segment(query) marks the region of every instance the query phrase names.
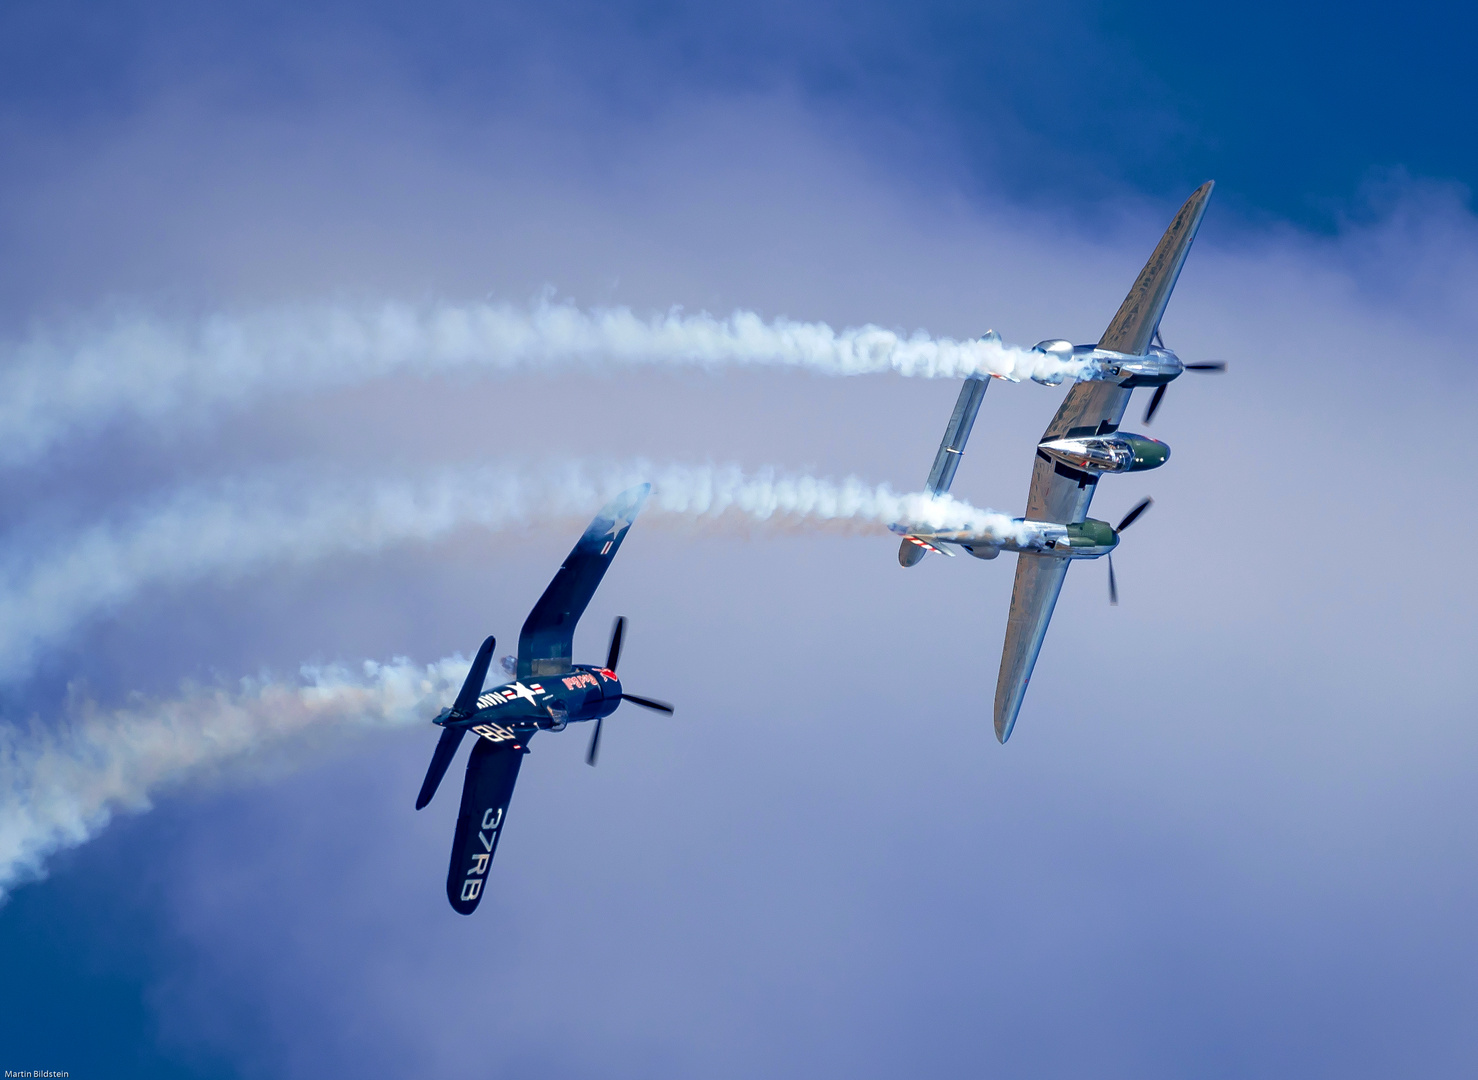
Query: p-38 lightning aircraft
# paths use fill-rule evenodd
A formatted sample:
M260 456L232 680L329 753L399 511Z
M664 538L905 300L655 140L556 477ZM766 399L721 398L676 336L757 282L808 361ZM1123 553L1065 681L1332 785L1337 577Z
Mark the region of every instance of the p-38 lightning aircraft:
M496 642L490 635L481 646L456 701L432 721L443 729L415 805L418 811L430 803L464 736L470 731L478 737L468 760L447 881L447 897L455 911L468 916L478 907L528 741L537 730L561 731L571 722L596 721L585 759L593 767L598 757L603 721L623 700L670 715L675 709L666 703L625 693L616 673L626 622L623 616L615 620L604 666L571 664L573 632L651 489L646 484L627 490L602 509L575 546L522 625L517 658L504 657L503 668L516 680L482 692Z
M901 523L893 529L904 534L898 557L904 567L916 565L928 551L953 555L947 545L958 546L979 558L994 559L1002 549L1019 553L994 707L995 732L1003 744L1011 734L1071 559L1108 556L1111 601L1118 602L1111 555L1121 533L1152 504L1144 498L1114 526L1086 516L1099 479L1103 474L1136 472L1157 468L1167 460L1170 448L1158 440L1118 430L1133 388L1156 388L1144 418L1147 424L1161 405L1167 385L1185 371L1224 371L1224 363L1186 364L1162 344L1158 327L1213 190L1208 181L1182 205L1098 344L1076 346L1061 340L1044 341L1033 348L1059 358L1085 361L1084 369L1037 445L1025 519L1016 520L1016 535L1009 539L983 533L918 530ZM930 493L948 492L989 381L983 377L966 379L927 481Z

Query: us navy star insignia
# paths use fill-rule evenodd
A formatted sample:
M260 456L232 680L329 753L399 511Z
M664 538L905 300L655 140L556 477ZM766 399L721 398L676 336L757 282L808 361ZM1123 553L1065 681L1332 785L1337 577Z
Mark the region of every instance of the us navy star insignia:
M525 686L520 682L516 682L508 687L508 691L518 698L525 699L531 703L537 703L537 697L533 690Z

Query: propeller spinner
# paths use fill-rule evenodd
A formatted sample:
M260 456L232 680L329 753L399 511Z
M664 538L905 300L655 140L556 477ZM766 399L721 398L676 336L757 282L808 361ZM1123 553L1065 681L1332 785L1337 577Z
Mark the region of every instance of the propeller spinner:
M1227 365L1225 361L1206 362L1183 364L1181 370L1207 373L1221 373L1227 371ZM1164 398L1168 383L1164 383L1156 388L1144 415L1144 421L1147 425L1157 412ZM1157 328L1153 338L1154 343L1161 348L1166 348Z

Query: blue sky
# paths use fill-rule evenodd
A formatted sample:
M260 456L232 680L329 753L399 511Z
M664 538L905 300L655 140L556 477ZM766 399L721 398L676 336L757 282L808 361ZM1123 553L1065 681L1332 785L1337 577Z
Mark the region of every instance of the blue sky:
M423 1071L446 1076L1467 1075L1475 1053L1473 693L1465 677L1478 597L1460 543L1474 529L1465 464L1478 241L1469 194L1478 162L1460 126L1473 104L1472 15L1452 8L1106 5L563 5L8 5L0 18L0 369L19 369L29 342L78 342L142 312L165 322L338 304L526 301L546 288L581 305L758 313L968 337L994 325L1011 341L1096 338L1179 200L1207 177L1219 187L1164 327L1184 357L1229 359L1231 375L1176 383L1153 429L1176 453L1164 471L1102 488L1094 512L1112 519L1145 493L1158 501L1116 559L1124 605L1108 609L1102 566L1075 567L1013 742L995 745L988 709L1009 592L1009 561L898 570L889 536L638 523L575 642L579 657L597 656L612 615L628 614L631 686L679 703L677 720L620 715L592 772L578 732L540 740L519 783L490 901L469 921L448 913L441 888L455 799L410 810L433 740L425 728L312 733L172 778L85 843L60 850L0 908L0 1068L67 1068L75 1075L244 1077ZM949 380L830 377L744 368L614 371L596 364L545 374L407 370L110 412L2 473L5 586L93 529L117 535L173 499L267 490L297 499L451 468L562 457L770 467L918 487L956 391ZM305 551L155 578L49 638L34 668L0 686L9 746L84 716L314 662L437 661L496 633L507 644L579 527L561 519L315 555ZM956 490L975 504L1020 513L1028 455L1060 392L1030 385L992 387ZM120 385L149 355L104 353Z
M1454 4L1414 4L1395 15L1387 9L1253 3L1217 11L1176 4L743 4L717 11L701 3L587 4L576 1L549 5L259 5L203 11L187 4L8 5L4 97L8 116L64 134L71 125L118 123L163 95L202 94L223 111L283 115L367 83L397 83L445 112L484 116L547 94L618 123L659 114L681 96L728 96L789 89L840 126L871 132L900 124L964 166L977 181L1023 198L1094 203L1132 191L1168 198L1203 174L1220 177L1224 201L1325 231L1362 207L1361 185L1388 171L1471 184L1475 152L1450 126L1473 95L1473 76L1464 57L1475 17Z

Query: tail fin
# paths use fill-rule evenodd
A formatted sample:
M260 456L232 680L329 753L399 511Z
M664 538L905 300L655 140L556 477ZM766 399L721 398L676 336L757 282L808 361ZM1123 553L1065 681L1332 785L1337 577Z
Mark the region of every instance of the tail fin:
M949 491L984 396L990 381L982 376L965 379L929 475L926 488L930 494L943 494ZM906 536L899 546L899 563L905 567L916 565L928 551L938 549Z

